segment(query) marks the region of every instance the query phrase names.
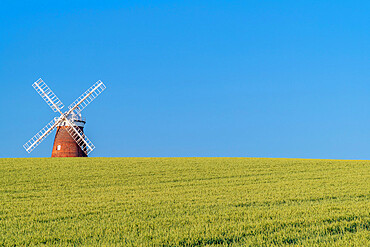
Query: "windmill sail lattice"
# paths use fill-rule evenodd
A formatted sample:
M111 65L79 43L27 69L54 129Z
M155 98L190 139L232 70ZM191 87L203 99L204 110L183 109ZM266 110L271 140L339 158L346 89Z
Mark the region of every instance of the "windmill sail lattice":
M39 94L51 108L54 112L58 112L61 114L59 118L55 118L51 121L24 145L25 150L29 153L33 151L56 127L58 129L55 137L52 157L64 157L87 156L95 147L83 131L84 125L86 121L81 116L81 111L96 98L99 94L105 90L106 86L99 80L69 106L67 111L63 113L61 110L64 106L62 102L59 99L41 78L32 85Z
M95 146L93 144L82 131L78 128L73 127L71 126L67 126L67 130L72 137L80 147L86 154L88 154L95 149Z
M32 152L52 131L57 125L59 123L58 118L55 118L51 121L42 129L25 144L23 146L28 153Z
M39 94L46 102L52 109L55 113L56 112L64 107L63 103L59 100L59 99L48 86L44 83L42 79L41 78L38 80L32 85Z
M70 122L70 124L66 126L66 128L68 132L75 141L86 154L87 156L95 147L93 144L84 133L81 129L77 126Z
M100 80L97 82L92 86L84 93L78 98L68 107L69 109L69 111L75 111L75 114L78 114L89 104L103 91L104 91L106 87Z

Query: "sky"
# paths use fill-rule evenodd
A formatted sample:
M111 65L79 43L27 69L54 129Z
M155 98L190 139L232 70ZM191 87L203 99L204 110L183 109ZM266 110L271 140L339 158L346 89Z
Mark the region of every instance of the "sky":
M21 147L52 119L57 116L36 92L31 84L41 77L62 101L66 107L98 80L102 80L108 88L81 113L87 120L84 131L96 147L90 157L267 157L345 159L370 159L370 1L111 1L110 1L15 1L1 0L0 5L0 137L0 157L50 157L55 132L50 135L30 155Z

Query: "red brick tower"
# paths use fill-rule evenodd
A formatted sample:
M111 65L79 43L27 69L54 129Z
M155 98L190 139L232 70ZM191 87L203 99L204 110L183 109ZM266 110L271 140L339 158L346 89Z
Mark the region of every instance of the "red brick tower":
M51 157L87 157L86 150L82 150L82 149L76 140L75 140L69 132L69 128L68 123L62 122L57 128L54 141ZM69 120L74 124L76 129L84 136L83 130L84 128L84 124L86 123L85 119L80 116L82 115L75 115Z
M86 153L85 153L77 143L68 132L67 127L65 126L58 126L56 132L52 153L51 157L87 157ZM76 127L79 128L83 133L83 127Z

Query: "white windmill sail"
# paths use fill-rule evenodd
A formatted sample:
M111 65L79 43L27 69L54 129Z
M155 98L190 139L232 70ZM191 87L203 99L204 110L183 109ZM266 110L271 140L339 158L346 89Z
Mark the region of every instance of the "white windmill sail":
M58 124L62 121L61 118L55 118L51 121L42 129L25 144L23 146L28 153L29 153L35 149L52 131Z
M106 87L103 82L99 80L78 98L68 107L69 109L68 114L73 112L78 115L81 111L97 97L100 93L104 91Z
M68 120L68 126L67 124L66 128L68 132L78 145L79 145L83 152L87 155L92 151L96 148L95 147L93 144L80 128Z
M46 102L51 108L54 112L60 111L64 106L62 102L59 99L48 86L44 82L40 77L33 85L32 85L39 94Z

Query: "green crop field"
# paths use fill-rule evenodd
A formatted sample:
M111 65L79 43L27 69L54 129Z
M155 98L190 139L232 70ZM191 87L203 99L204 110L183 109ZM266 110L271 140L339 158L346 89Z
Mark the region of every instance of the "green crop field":
M233 158L45 158L41 159L0 159L0 246L20 246L29 245L66 246L90 245L115 246L211 246L219 245L236 246L306 245L327 246L370 246L370 161Z

